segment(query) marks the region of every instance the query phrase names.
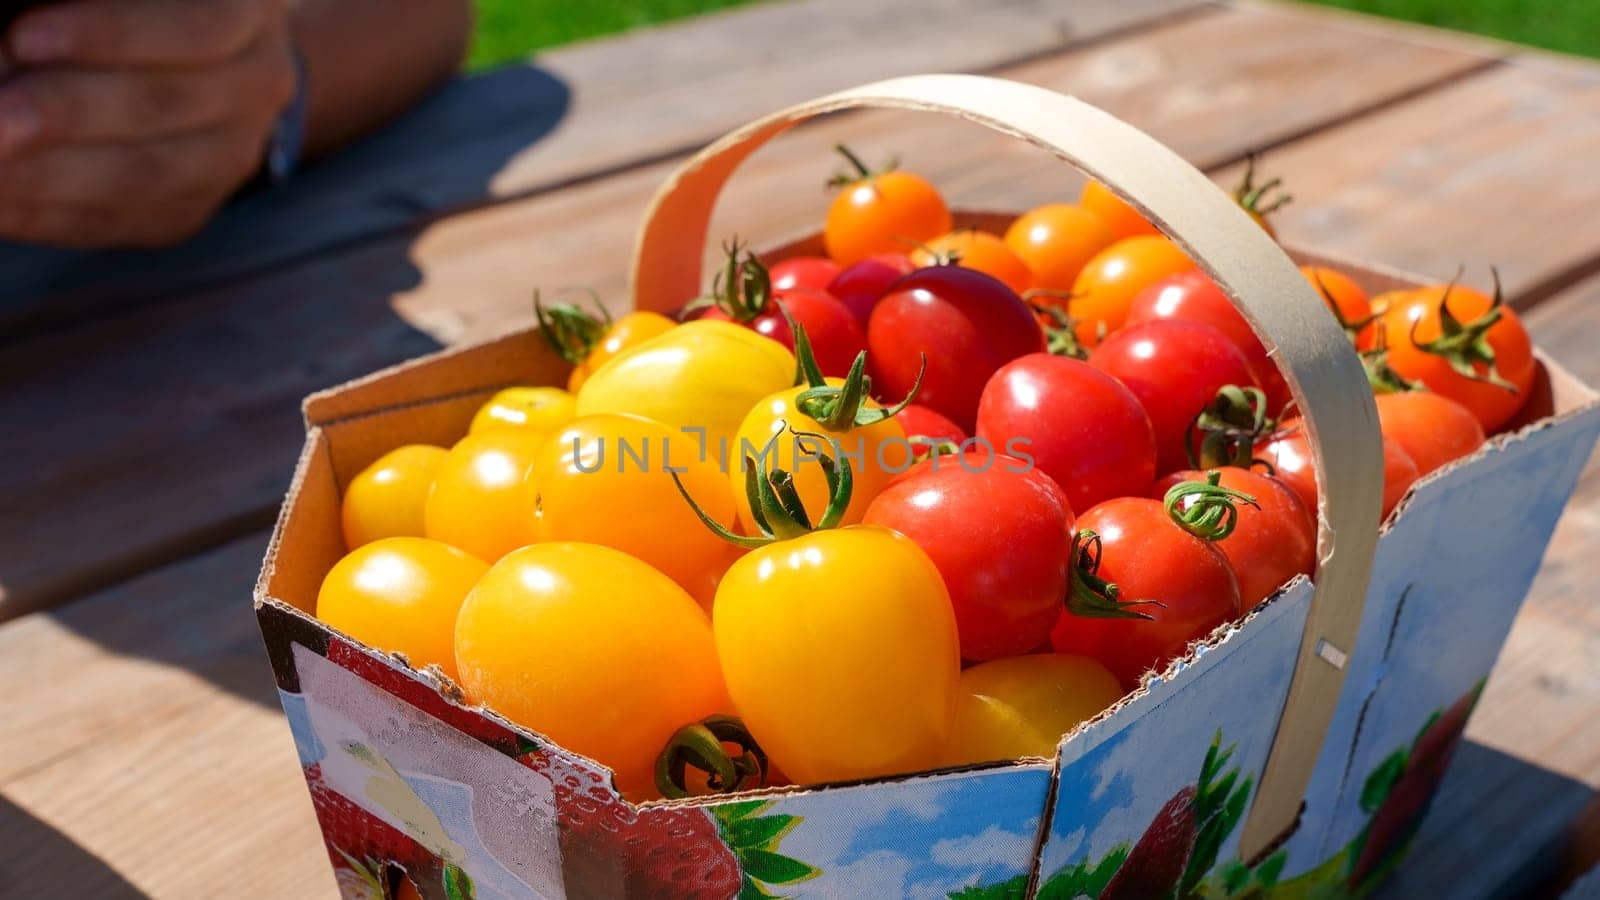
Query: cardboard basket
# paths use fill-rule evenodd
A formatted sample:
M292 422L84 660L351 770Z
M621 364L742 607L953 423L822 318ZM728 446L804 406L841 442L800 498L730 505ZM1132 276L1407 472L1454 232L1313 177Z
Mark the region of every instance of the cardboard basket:
M1294 262L1333 263L1373 292L1420 284L1407 276L1277 245L1204 176L1148 137L1082 102L1032 86L976 76L934 75L882 81L790 108L730 134L689 161L663 186L644 222L634 261L633 296L638 307L669 311L699 291L708 220L724 180L761 144L802 120L837 110L872 107L923 110L973 121L1042 147L1113 188L1178 242L1232 297L1278 358L1311 431L1321 489L1317 578L1295 580L1240 622L1222 629L1101 716L1064 738L1055 757L873 781L633 806L614 792L607 770L466 701L436 669L424 672L326 627L312 616L321 579L342 554L340 488L378 456L403 443L452 444L490 393L513 384L563 384L567 368L532 330L423 358L307 398L308 437L255 593L256 611L331 857L346 896L386 896L403 872L424 897L933 896L987 897L1326 896L1364 893L1397 864L1435 789L1600 428L1597 396L1546 358L1521 419L1472 455L1421 480L1380 529L1381 449L1373 403L1359 361ZM957 221L997 232L1011 220L1006 213L958 212ZM770 259L819 250L815 234L767 252Z

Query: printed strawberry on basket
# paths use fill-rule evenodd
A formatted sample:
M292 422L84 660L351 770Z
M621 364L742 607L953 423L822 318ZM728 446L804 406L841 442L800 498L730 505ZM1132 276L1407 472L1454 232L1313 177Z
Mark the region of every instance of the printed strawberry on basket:
M353 896L1192 896L1361 894L1394 868L1414 831L1538 560L1513 563L1462 511L1464 493L1533 492L1517 534L1546 538L1600 426L1594 395L1537 354L1498 289L1417 281L1277 244L1266 214L1283 201L1250 168L1233 201L1151 140L1075 101L1008 81L925 75L872 85L786 111L719 141L667 182L647 217L634 263L634 311L615 318L594 299L537 295L538 329L428 358L308 399L311 434L258 593L258 612L342 890ZM850 152L820 233L759 255L731 237L707 286L698 272L710 206L734 160L794 121L848 105L939 111L1028 135L1093 174L1076 203L1050 202L1019 215L952 211L930 181ZM1435 634L1447 599L1480 612ZM1382 673L1432 666L1410 689ZM1427 634L1429 661L1407 652Z

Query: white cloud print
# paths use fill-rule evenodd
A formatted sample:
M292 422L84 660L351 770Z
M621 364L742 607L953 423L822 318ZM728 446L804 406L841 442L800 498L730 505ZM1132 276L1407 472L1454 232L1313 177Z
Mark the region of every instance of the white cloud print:
M802 815L804 820L783 841L783 852L828 871L854 842L861 831L898 818L910 818L926 822L938 818L943 810L940 793L942 785L935 781L925 781L847 789L809 796L778 811Z
M1031 859L1035 842L1035 834L1008 831L996 825L991 825L979 834L937 841L931 849L931 860L941 865L956 869L989 869L1003 866L1012 869L1026 868L1026 861Z

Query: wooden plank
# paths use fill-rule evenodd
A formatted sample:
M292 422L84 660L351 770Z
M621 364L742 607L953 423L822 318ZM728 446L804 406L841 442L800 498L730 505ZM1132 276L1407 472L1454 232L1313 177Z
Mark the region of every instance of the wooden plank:
M0 350L0 380L15 386L0 399L0 421L35 422L26 434L0 435L0 449L19 461L0 477L0 591L0 618L61 599L268 520L301 434L293 405L302 394L428 349L431 337L452 341L491 334L528 320L531 285L589 284L615 299L639 213L670 164L660 163L528 199L451 218L418 234L391 237L263 278L106 318ZM1482 57L1382 41L1332 28L1305 29L1282 13L1224 13L1185 19L1143 33L1132 45L1112 42L1010 68L1005 74L1080 94L1142 124L1203 162L1236 159L1244 150L1483 67ZM730 195L718 232L768 237L814 225L828 198L817 187L834 170L831 143L847 139L874 157L905 148L909 164L937 178L958 202L1025 205L1075 190L1075 178L1034 149L1013 145L980 130L904 114L841 117L802 131L755 157ZM1361 80L1330 75L1360 66ZM796 198L775 207L771 196Z
M9 897L219 896L333 897L331 873L248 600L267 535L257 534L73 604L55 614L31 616L0 628L0 691L8 700L0 732L0 867Z
M367 142L303 172L287 190L257 191L226 211L204 234L184 247L153 253L44 253L0 246L0 333L210 283L416 224L439 214L495 199L528 194L691 150L738 123L785 104L874 79L924 71L978 71L1107 37L1159 19L1206 8L1205 0L1133 0L1064 4L1041 0L1012 0L999 4L975 0L808 0L764 4L554 51L519 65L450 84L407 117Z

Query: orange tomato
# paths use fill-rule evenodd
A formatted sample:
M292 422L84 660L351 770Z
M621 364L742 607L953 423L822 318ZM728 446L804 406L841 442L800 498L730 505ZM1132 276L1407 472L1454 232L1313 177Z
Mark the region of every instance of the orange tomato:
M848 175L839 180L846 182L829 207L824 230L824 244L829 256L842 267L878 253L906 253L915 246L951 231L953 219L944 199L933 185L916 175L898 170L874 174L841 147L857 173L852 181Z
M1118 240L1143 235L1159 235L1158 229L1137 211L1104 185L1094 180L1089 180L1084 185L1079 200L1080 205L1100 219Z
M1054 291L1070 291L1078 274L1090 258L1117 240L1116 236L1102 219L1082 206L1054 202L1034 208L1015 220L1005 233L1004 242L1031 272L1034 287Z
M1366 321L1372 317L1373 307L1366 291L1346 274L1335 269L1323 266L1303 265L1299 269L1328 306L1348 329ZM1372 348L1375 325L1369 323L1351 335L1357 349L1365 350Z
M1460 285L1437 285L1416 290L1384 311L1380 326L1386 330L1390 366L1395 372L1467 407L1488 433L1510 422L1527 398L1537 370L1529 336L1517 316L1498 299ZM1463 374L1457 367L1466 368L1472 375Z
M424 507L437 470L448 454L443 447L415 444L402 446L382 456L356 476L346 489L342 501L341 519L346 548L351 550L381 538L401 536L421 537L424 533Z
M1297 417L1280 423L1282 436L1262 448L1261 457L1273 466L1273 475L1294 492L1313 516L1318 515L1318 489L1314 478L1312 458L1307 436ZM1420 475L1418 466L1399 444L1386 437L1383 442L1384 462L1383 500L1380 517L1387 517Z
M1420 477L1476 450L1485 442L1485 433L1478 421L1467 408L1441 395L1426 390L1379 395L1376 399L1381 429L1386 443L1397 444L1414 461Z
M1197 267L1180 248L1164 236L1148 235L1124 239L1112 244L1091 258L1074 281L1068 309L1075 320L1078 339L1085 348L1093 348L1099 344L1102 330L1108 335L1123 326L1134 298L1147 287L1169 276L1193 270Z
M993 235L973 229L962 229L941 236L926 242L911 254L912 262L920 268L939 264L941 259L952 259L958 265L988 274L1005 284L1019 295L1032 286L1032 274L1026 263L1001 239Z
M547 435L537 430L525 428L498 428L469 434L457 443L439 466L424 509L424 534L492 562L516 547L532 542L534 536L531 527L532 496L525 490L525 476Z

